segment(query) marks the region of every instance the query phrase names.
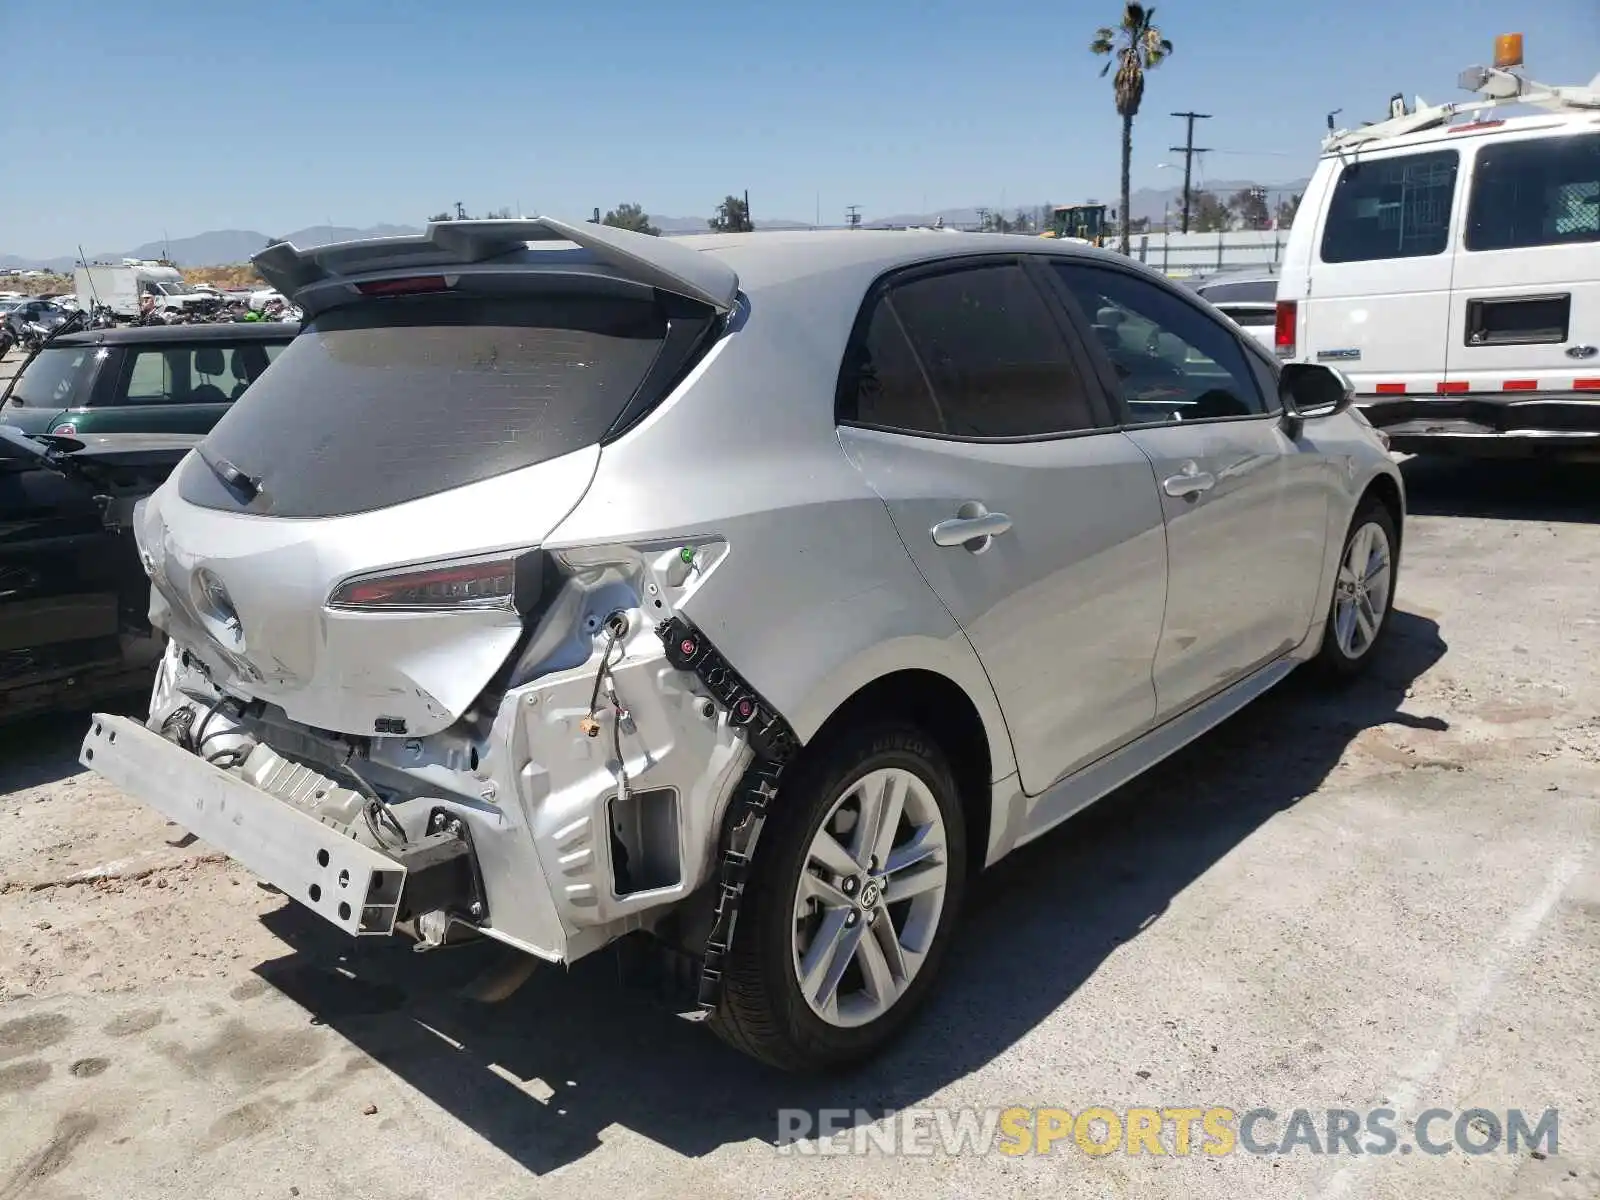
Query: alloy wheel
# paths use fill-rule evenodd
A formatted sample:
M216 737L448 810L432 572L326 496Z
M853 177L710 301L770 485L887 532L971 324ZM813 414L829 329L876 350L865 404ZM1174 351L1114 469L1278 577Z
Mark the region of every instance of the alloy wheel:
M811 841L795 894L793 964L800 990L812 1012L833 1026L863 1026L883 1016L904 994L924 962L938 930L945 903L948 877L945 822L931 790L916 774L898 767L873 770L844 790L825 815Z
M1370 649L1381 628L1387 612L1392 578L1392 550L1387 532L1378 522L1368 521L1357 528L1349 539L1336 581L1334 613L1335 635L1340 651L1350 659L1358 659Z

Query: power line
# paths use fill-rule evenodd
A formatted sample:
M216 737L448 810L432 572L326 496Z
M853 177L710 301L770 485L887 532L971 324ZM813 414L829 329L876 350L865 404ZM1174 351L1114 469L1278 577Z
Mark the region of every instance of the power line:
M1186 143L1182 146L1173 146L1169 148L1171 152L1180 152L1184 154L1184 176L1181 232L1186 233L1190 230L1192 162L1194 155L1208 152L1207 148L1199 148L1194 145L1194 128L1196 120L1211 119L1211 115L1189 111L1171 113L1176 117L1185 118L1187 122Z

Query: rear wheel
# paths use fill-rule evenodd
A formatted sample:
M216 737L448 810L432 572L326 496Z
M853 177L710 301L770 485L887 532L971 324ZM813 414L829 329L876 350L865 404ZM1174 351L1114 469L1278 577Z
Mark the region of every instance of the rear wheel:
M965 890L965 828L953 776L941 750L924 734L908 726L884 725L847 736L820 753L800 760L781 788L756 852L724 974L724 993L712 1027L733 1046L784 1070L819 1070L859 1061L876 1052L904 1028L934 980Z
M1393 517L1385 505L1369 500L1359 508L1349 528L1341 555L1322 646L1316 661L1334 676L1351 677L1364 669L1388 627L1398 567L1397 549L1398 539Z

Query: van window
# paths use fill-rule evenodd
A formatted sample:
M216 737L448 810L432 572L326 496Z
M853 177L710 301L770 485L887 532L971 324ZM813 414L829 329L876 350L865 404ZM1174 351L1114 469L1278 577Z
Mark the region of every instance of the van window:
M1459 156L1453 149L1354 163L1342 169L1330 203L1322 240L1321 256L1324 263L1384 260L1437 255L1446 249Z
M1485 145L1478 151L1469 204L1465 246L1471 252L1600 241L1600 132Z

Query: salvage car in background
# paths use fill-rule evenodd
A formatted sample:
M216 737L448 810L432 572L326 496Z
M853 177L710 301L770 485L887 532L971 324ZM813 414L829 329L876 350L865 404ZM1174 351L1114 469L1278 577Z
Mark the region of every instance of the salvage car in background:
M148 624L149 588L129 526L134 503L155 488L200 438L189 435L120 435L34 439L0 424L0 721L60 707L98 703L135 688L148 689L164 643Z
M876 1051L905 1024L935 979L970 877L1198 736L1308 661L1335 678L1364 668L1387 627L1405 520L1400 475L1331 368L1282 366L1212 308L1137 263L1089 247L1003 235L855 231L663 238L543 218L433 224L425 235L259 253L256 267L306 310L307 327L143 509L137 530L157 624L171 636L146 722L96 714L81 760L352 935L410 934L424 949L476 933L553 962L571 962L640 929L700 958L700 1008L733 1045L784 1068L833 1067Z
M1279 279L1270 269L1251 268L1221 273L1183 281L1185 285L1213 305L1270 351L1275 345L1276 299Z
M237 324L144 326L101 329L63 335L48 342L28 361L0 395L0 422L31 434L64 434L158 432L205 434L298 332L298 325L281 323Z

